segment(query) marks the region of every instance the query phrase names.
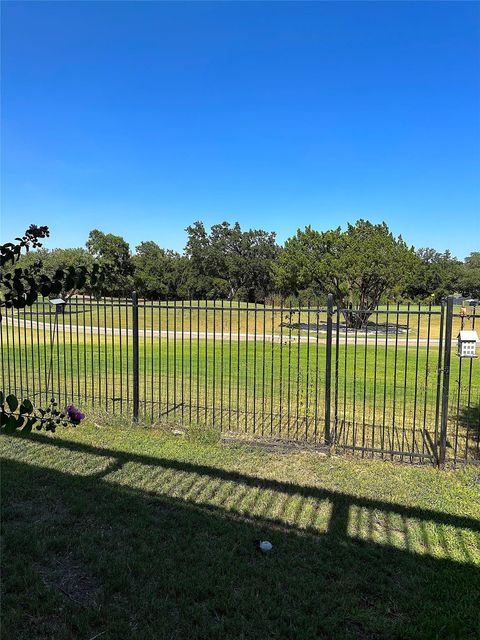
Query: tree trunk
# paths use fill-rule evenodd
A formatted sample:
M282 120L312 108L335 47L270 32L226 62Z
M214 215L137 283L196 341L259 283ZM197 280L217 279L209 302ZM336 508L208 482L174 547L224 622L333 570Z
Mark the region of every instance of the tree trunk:
M356 329L363 329L367 326L369 317L372 315L373 311L369 309L365 308L353 309L351 306L349 309L345 309L343 312L347 328Z

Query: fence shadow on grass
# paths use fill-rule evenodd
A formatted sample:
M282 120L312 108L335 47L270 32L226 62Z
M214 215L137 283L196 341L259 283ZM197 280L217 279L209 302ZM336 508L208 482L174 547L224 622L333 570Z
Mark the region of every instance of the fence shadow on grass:
M33 568L40 558L75 556L74 567L81 564L101 595L88 611L63 589L53 598L43 600L41 621L25 605L18 578L8 583L5 607L22 599L21 613L5 616L4 632L16 630L15 637L88 637L101 632L104 638L326 638L477 638L480 573L472 556L471 538L480 532L480 522L471 518L355 496L316 487L258 477L211 466L108 449L40 435L16 439L25 449L25 459L4 461L4 517L7 570L18 569L18 549L22 549L23 584L28 584L35 609L35 594L46 594L40 575ZM252 546L255 538L267 538L274 543L274 553L264 558ZM44 626L58 625L56 634ZM50 521L48 513L58 514Z
M480 460L480 404L476 406L471 406L461 407L456 420L460 428L461 435L465 442L468 453L465 453L473 460Z

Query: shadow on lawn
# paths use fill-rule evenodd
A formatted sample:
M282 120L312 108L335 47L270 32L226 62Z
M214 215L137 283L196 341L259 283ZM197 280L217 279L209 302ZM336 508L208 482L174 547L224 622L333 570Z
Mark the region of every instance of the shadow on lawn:
M480 460L480 405L474 406L465 406L461 408L456 418L456 421L460 427L460 435L464 438L465 444L465 457L469 457L473 460Z
M205 638L285 639L342 638L477 638L479 627L478 599L480 575L461 536L480 532L478 520L394 504L292 483L279 482L199 464L128 453L36 435L29 440L43 445L29 462L3 462L7 577L4 610L4 637L31 638L89 638L98 632L105 638ZM83 562L86 584L96 584L96 606L86 607L63 590L51 598L33 566L51 556L69 559L69 568ZM41 511L57 513L51 504L64 504L57 519L37 515L21 518L25 503L45 501ZM58 451L57 461L65 454L65 470L54 470L41 465L44 449ZM83 476L69 474L69 463L76 454L82 460L91 455L97 466L85 468ZM253 547L254 538L269 538L275 546L271 556L261 556ZM384 529L384 541L375 541L379 521ZM434 540L444 558L429 555ZM424 551L411 538L415 531ZM452 528L457 551L452 552ZM394 548L402 539L406 549ZM14 556L22 548L22 562Z
M401 334L407 334L412 328L405 324L376 323L371 321L366 324L367 334L373 336L377 335L380 336ZM284 321L278 325L288 329L294 330L326 333L328 328L327 323L299 322ZM365 327L356 329L348 326L344 323L339 323L338 328L340 333L349 333L361 335L365 335ZM334 321L333 329L334 333L338 327Z

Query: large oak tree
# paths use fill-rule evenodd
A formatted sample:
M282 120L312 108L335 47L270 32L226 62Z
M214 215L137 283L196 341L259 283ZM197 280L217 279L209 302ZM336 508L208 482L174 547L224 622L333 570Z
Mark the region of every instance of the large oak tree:
M227 221L213 226L208 234L202 222L196 222L186 229L188 236L185 252L191 263L192 276L202 287L204 295L211 297L225 297L229 299L243 299L251 302L264 300L272 288L272 267L279 250L275 240L275 233L253 229L243 231L238 222L231 226Z
M275 268L276 281L279 288L286 293L310 289L318 295L333 294L337 303L342 309L348 326L359 328L365 326L373 310L383 298L400 292L416 260L412 249L408 248L401 236L395 237L385 223L375 224L359 219L354 225L350 224L344 232L341 228L323 232L317 231L308 226L287 240Z

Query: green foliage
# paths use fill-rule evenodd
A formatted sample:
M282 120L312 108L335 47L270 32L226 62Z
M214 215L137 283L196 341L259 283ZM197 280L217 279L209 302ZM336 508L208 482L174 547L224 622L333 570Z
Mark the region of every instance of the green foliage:
M148 298L163 299L175 299L180 295L188 280L188 260L176 252L163 249L152 241L145 241L136 247L136 253L133 258L135 288L141 296Z
M39 240L49 234L46 227L33 227L19 240L19 246L9 242L2 248L2 262L16 263L15 271L2 277L3 306L27 306L36 300L35 289L46 295L58 295L66 299L78 291L110 295L129 295L134 287L142 297L156 299L222 299L258 302L280 297L292 299L294 304L304 304L317 298L325 300L328 293L333 293L337 303L344 308L347 323L353 327L363 326L370 315L368 310L389 299L438 302L457 291L466 296L480 297L480 252L473 252L462 263L446 251L441 253L429 248L414 251L407 247L401 236L395 238L386 225L359 220L344 231L340 228L320 232L308 226L289 239L281 249L276 243L275 234L259 229L242 230L239 224L220 223L207 230L202 222L197 221L186 229L188 236L183 254L161 247L152 240L140 242L133 257L127 242L120 236L93 229L84 248L45 250Z
M95 229L90 232L86 245L88 251L102 268L105 274L103 285L103 290L110 295L118 295L127 291L131 291L133 287L133 278L134 268L129 245L122 237L110 233L106 234L101 231Z
M272 269L279 250L275 240L275 233L251 229L243 232L238 222L231 226L227 221L213 226L208 234L202 222L197 221L186 229L188 236L185 252L190 261L191 269L190 278L196 282L199 289L194 294L202 294L208 297L223 297L229 300L240 299L252 302L263 301L272 289Z
M24 236L15 238L16 242L15 244L10 242L0 245L0 266L3 267L10 262L12 265L16 263L24 250L29 253L30 248L38 248L42 247L41 239L49 236L49 230L47 226L43 226L39 227L32 224L25 232Z
M283 293L293 292L297 294L307 288L320 296L333 293L338 304L345 309L356 307L359 311L351 310L344 313L348 326L363 327L371 314L370 310L376 307L385 296L394 296L400 293L415 262L413 251L409 249L401 237L395 238L385 223L375 225L367 221L358 220L355 225L349 224L345 232L340 228L330 231L320 232L308 227L297 232L296 236L288 239L275 267L275 277L277 285Z
M46 297L53 295L60 295L74 292L87 286L96 287L101 281L100 267L93 263L89 269L85 266L76 266L70 265L65 268L61 268L58 261L51 264L50 272L45 273L42 260L36 259L36 254L28 254L30 248L41 248L41 239L49 235L48 228L31 225L22 238L16 238L17 243L7 243L0 246L0 265L1 269L0 288L3 296L0 302L0 307L21 309L34 304L40 294ZM51 255L42 250L41 256ZM28 255L22 256L22 250L26 251ZM25 260L24 266L20 266L22 260ZM6 269L10 265L10 270Z
M462 268L461 264L448 250L442 253L430 248L421 248L416 253L417 259L409 276L405 290L406 297L415 300L428 300L436 304L448 295L453 293L458 289Z
M459 279L459 289L464 295L480 298L480 251L472 252L465 260Z
M80 423L84 416L79 411L72 407L67 408L62 411L59 410L54 398L51 399L50 404L47 409L42 409L34 406L32 402L28 399L19 400L16 395L10 394L5 397L4 392L0 390L0 428L4 433L9 434L19 431L23 433L30 433L34 427L38 430L55 431L57 426L70 424L75 426Z
M0 307L21 309L34 304L40 294L44 296L59 295L63 292L69 293L87 286L94 287L101 282L100 267L92 263L90 272L86 266L69 265L66 269L59 268L58 260L48 276L42 269L42 261L37 259L21 267L17 266L13 271L6 271L5 267L10 264L13 268L22 259L22 251L29 253L30 248L40 249L42 245L40 240L50 235L48 227L31 225L22 237L16 237L16 243L6 243L0 246L0 265L1 269L0 288L2 292ZM20 402L13 393L5 397L4 392L0 390L0 427L6 434L19 430L28 434L35 425L38 430L43 429L53 432L58 424L78 424L86 416L71 404L60 412L53 397L47 409L35 407L28 398ZM0 323L2 318L0 313Z

